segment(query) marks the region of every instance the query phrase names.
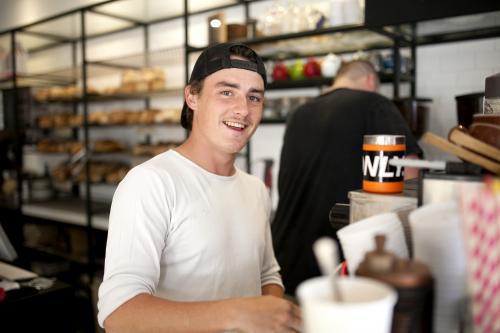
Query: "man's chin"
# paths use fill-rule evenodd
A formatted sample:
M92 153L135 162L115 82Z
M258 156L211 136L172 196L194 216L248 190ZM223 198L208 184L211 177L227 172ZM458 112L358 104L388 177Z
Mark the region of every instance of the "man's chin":
M236 155L240 153L246 145L246 143L242 144L240 144L227 147L227 151L228 153Z

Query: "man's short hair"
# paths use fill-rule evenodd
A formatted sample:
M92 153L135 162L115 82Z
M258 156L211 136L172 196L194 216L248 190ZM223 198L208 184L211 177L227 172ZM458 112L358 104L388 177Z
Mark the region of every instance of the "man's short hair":
M369 75L374 75L378 79L378 74L374 66L369 61L363 60L351 60L353 61L343 62L336 75L336 79L344 77L354 81L358 80ZM377 80L377 85L379 83Z
M190 85L192 93L200 93L203 86L203 82L206 77L222 69L231 68L238 68L253 71L259 74L262 78L266 87L267 81L265 67L263 62L256 52L246 45L241 43L222 43L206 48L200 55L195 64L188 83ZM192 130L193 111L188 107L186 102L184 102L181 117L181 124L185 129ZM237 56L247 60L235 59L231 59L231 56Z

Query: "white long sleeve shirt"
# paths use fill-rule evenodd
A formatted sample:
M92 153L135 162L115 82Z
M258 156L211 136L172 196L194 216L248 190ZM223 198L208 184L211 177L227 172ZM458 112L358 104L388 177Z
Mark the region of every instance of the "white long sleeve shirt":
M266 188L258 178L237 169L235 174L229 177L212 174L171 149L132 169L118 187L114 196L110 214L104 276L103 281L99 289L98 322L102 326L105 318L119 306L139 293L147 293L163 298L176 301L200 301L260 295L262 286L269 284L282 285L277 262L274 256L269 226L270 200Z

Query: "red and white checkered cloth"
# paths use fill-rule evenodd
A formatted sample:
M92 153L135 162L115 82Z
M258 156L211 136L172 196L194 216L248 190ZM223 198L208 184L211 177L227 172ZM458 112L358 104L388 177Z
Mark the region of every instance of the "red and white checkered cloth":
M471 300L474 330L475 333L500 333L500 327L500 180L488 179L482 189L475 191L461 191L461 212L463 217L465 232L465 240L468 268L468 284L471 295Z

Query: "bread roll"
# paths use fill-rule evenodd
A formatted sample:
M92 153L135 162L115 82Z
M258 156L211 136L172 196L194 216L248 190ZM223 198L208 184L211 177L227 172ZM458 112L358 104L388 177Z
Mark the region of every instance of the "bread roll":
M83 115L71 115L68 120L69 127L70 126L81 126L83 123Z
M173 108L169 108L171 109L161 109L155 116L155 123L180 123L181 109Z
M66 181L71 178L71 170L67 164L66 163L62 163L57 166L52 170L51 174L54 181L58 182L62 182Z
M128 112L126 111L113 111L108 114L109 123L112 124L125 124L127 121Z
M53 115L53 126L56 127L64 127L69 125L69 122L70 114L62 113L61 114Z
M38 126L41 128L52 128L54 125L53 120L53 116L51 115L43 115L38 118Z
M34 97L35 101L42 102L44 102L48 100L50 96L50 92L48 88L38 88L34 93Z
M123 144L116 141L115 140L101 139L102 140L97 140L94 142L93 149L94 152L99 153L120 152L125 150L125 146Z

